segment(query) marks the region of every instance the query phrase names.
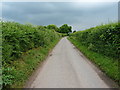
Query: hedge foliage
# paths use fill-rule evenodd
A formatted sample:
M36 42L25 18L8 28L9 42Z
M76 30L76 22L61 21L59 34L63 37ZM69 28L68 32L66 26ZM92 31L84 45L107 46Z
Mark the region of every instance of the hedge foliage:
M0 22L0 23L2 26L1 31L2 29L2 55L3 71L3 84L4 86L9 85L11 85L13 82L13 78L14 78L12 74L13 74L11 70L13 70L14 69L8 67L11 66L13 61L14 61L21 57L22 53L23 53L31 49L39 47L46 47L53 42L60 39L60 34L56 32L56 31L52 29L53 30L48 29L43 26L34 26L30 24L25 24L25 25L14 22Z
M12 61L15 60L15 59L20 57L22 53L33 48L36 48L40 46L46 46L52 42L56 39L60 38L59 37L58 33L57 33L53 30L48 30L44 28L41 29L40 26L34 26L29 24L27 25L23 25L18 23L12 22L2 22L2 42L3 50L2 48L3 58L3 62L7 62L7 63Z
M120 50L119 52L120 46L120 24L116 23L109 23L111 24L102 25L91 28L83 31L79 31L72 34L71 35L83 45L87 46L88 48L89 49L93 51L94 51L106 56L111 57L118 60L120 57Z

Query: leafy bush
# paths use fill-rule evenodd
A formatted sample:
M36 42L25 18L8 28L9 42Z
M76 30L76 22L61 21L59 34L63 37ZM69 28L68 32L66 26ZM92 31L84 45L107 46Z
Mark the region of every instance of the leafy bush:
M83 31L79 31L72 34L73 37L77 39L76 40L86 46L91 50L107 56L117 59L119 58L120 50L119 52L120 46L120 27L118 23L110 23L112 24L103 25L94 27Z
M15 59L20 57L22 53L23 52L24 52L33 48L36 48L40 46L46 46L56 39L59 38L58 32L57 34L55 31L51 30L44 29L44 31L40 29L38 28L40 27L36 27L31 25L23 25L18 23L12 22L2 22L2 32L3 36L2 34L3 40L2 38L3 52L3 62L8 62L6 63L13 61L11 60L15 60Z

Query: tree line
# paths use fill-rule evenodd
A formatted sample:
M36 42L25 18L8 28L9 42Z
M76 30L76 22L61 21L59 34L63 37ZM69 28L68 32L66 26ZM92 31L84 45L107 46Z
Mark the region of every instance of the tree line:
M67 24L63 24L62 26L58 28L56 25L52 24L51 24L47 26L43 26L48 29L52 29L56 31L56 32L68 34L72 32L72 26L68 26Z

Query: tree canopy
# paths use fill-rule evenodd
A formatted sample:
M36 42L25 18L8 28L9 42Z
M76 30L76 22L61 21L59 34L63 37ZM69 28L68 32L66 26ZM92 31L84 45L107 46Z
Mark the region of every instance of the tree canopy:
M56 31L57 32L59 32L59 28L55 25L53 24L51 24L47 26L47 29L52 29Z
M61 33L66 33L67 34L71 32L72 32L72 27L67 25L68 24L63 24L62 26L58 28L56 25L52 24L49 25L45 27L48 29L52 30L56 30L54 31Z
M66 24L62 25L59 29L59 32L62 33L66 33L69 34L67 33L72 32L72 27L67 25L68 24Z

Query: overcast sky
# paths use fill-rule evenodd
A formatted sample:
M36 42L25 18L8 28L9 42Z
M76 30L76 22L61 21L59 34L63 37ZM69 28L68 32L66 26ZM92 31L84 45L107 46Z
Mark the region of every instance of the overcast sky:
M45 26L50 24L54 24L58 26L58 27L64 24L67 24L72 26L73 28L73 30L83 30L94 26L99 25L103 23L104 24L110 22L116 22L118 19L118 3L116 2L6 2L2 3L2 16L0 16L1 17L6 20L19 22L24 24L25 23L31 23L37 25L45 25Z

